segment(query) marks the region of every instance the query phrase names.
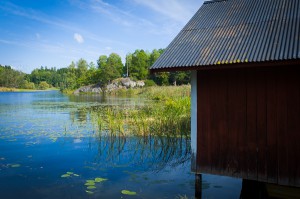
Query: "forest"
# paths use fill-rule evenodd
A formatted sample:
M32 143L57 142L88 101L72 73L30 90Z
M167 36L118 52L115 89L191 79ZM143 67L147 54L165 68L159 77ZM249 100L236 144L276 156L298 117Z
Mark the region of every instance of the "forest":
M0 87L27 89L38 89L42 90L54 87L62 90L73 90L88 85L95 84L106 85L113 80L122 77L129 77L133 80L144 80L146 86L163 85L177 85L188 84L190 81L190 72L165 72L154 74L149 74L149 69L150 67L164 51L163 49L155 49L151 52L140 49L126 55L125 65L123 64L120 56L116 53L112 53L109 55L100 55L96 63L92 62L88 63L85 59L82 58L77 61L72 61L69 66L60 68L42 66L33 70L30 74L26 74L20 71L15 70L10 66L4 66L0 65Z

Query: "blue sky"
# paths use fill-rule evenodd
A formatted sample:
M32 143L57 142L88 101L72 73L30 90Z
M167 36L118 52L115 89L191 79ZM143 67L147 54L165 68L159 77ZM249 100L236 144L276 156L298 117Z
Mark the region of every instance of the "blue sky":
M81 58L95 63L100 55L108 55L113 52L117 53L124 59L127 53L132 52L137 49L143 49L151 51L155 48L165 48L189 20L200 7L204 0L92 0L0 0L0 65L9 65L18 70L29 73L34 69L43 66L60 68L66 67L73 61L77 61Z

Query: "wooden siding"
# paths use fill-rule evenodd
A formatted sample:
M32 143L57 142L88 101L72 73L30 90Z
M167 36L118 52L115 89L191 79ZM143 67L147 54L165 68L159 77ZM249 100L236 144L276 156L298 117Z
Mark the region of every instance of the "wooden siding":
M197 173L206 173L224 175L253 180L300 187L300 74L296 66L280 67L270 68L256 68L198 71L197 77L198 123L197 129L198 133L197 140Z

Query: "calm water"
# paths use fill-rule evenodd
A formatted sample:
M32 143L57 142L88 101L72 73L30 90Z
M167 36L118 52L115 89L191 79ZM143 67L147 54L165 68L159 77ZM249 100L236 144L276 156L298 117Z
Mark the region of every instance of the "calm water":
M32 199L53 198L59 199L92 198L194 198L195 192L195 176L190 171L190 140L175 138L114 137L100 136L92 121L92 117L84 107L97 106L104 104L114 105L141 106L148 102L143 100L119 98L108 98L104 99L99 96L74 96L70 97L63 95L56 91L49 92L25 93L0 93L0 199L28 198ZM202 192L202 198L239 198L241 187L241 180L217 176L203 175ZM95 183L95 187L89 187L85 182L97 178L106 179L101 182ZM134 196L122 194L122 190L128 190L138 193Z

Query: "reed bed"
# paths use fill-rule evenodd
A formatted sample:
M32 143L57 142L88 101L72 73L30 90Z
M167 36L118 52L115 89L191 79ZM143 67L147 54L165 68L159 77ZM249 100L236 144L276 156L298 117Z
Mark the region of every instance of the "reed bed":
M127 136L129 135L146 136L186 137L190 135L190 97L183 97L178 99L171 99L171 98L161 101L155 101L148 105L139 107L109 106L103 106L95 108L91 113L94 123L99 131L99 134L108 134L114 136Z

